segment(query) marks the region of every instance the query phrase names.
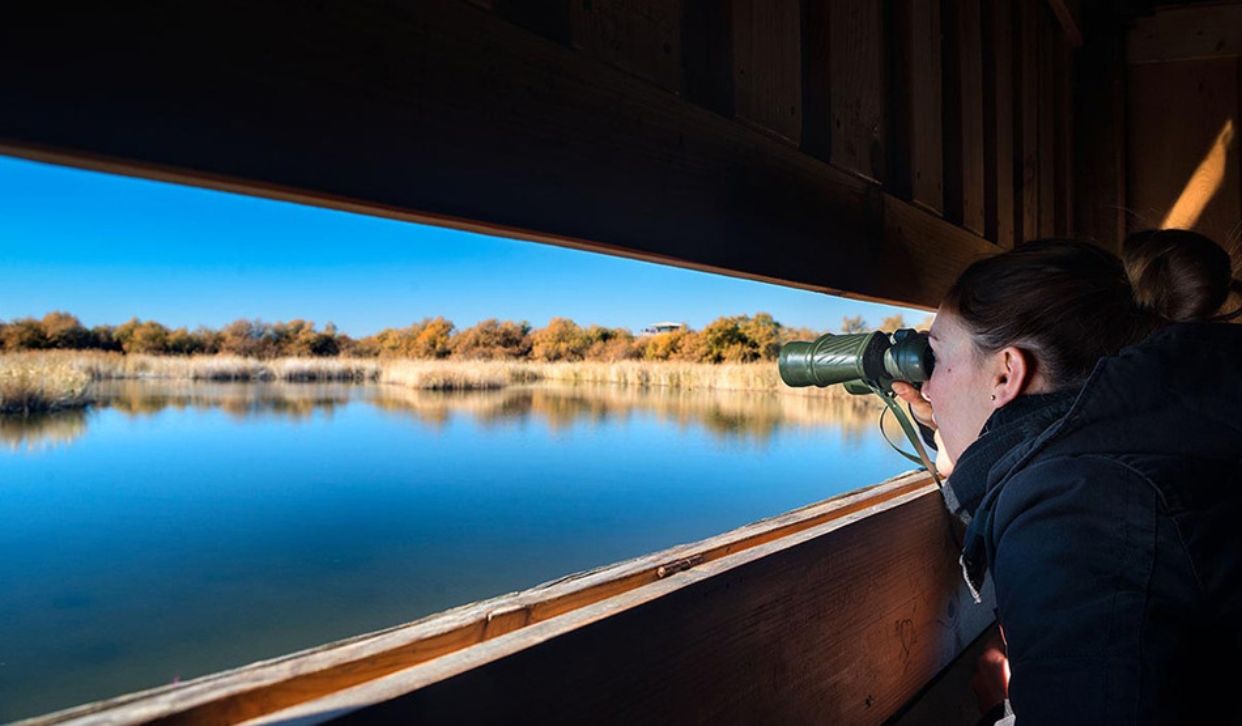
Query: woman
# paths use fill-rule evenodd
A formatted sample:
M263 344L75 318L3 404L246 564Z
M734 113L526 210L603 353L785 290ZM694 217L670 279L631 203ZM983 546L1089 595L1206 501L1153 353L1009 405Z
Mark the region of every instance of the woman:
M924 425L938 427L942 455L953 463L944 492L947 506L967 525L960 562L975 597L987 572L992 577L1005 651L985 654L975 686L978 694L995 693L988 717L1016 714L1022 724L1242 723L1242 706L1230 703L1229 692L1242 680L1242 481L1242 326L1213 323L1239 314L1219 315L1231 289L1242 293L1225 252L1205 237L1187 231L1169 230L1136 234L1123 245L1124 262L1091 244L1062 240L1035 241L969 266L946 295L929 334L937 365L920 393L903 383L895 387Z

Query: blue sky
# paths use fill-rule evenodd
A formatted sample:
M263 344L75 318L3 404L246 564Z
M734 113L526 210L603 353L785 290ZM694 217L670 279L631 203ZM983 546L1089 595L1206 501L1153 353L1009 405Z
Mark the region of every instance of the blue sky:
M334 322L343 332L359 336L440 314L464 328L486 318L526 320L538 328L558 314L581 322L635 329L660 320L687 322L697 329L718 316L768 311L786 325L836 330L843 316L860 314L873 324L902 309L779 286L568 249L194 188L48 165L0 156L0 319L42 315L51 310L69 310L89 326L120 323L134 316L175 326L220 326L238 318ZM904 310L907 323L920 322L925 312Z

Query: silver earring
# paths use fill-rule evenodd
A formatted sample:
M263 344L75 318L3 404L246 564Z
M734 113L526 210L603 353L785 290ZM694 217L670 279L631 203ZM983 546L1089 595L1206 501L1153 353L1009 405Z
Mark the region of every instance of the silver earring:
M991 400L996 400L996 396L994 393L991 397Z

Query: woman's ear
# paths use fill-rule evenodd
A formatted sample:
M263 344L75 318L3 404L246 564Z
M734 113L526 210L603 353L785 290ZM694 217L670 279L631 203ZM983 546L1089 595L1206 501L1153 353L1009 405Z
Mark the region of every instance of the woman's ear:
M994 353L994 367L990 402L994 409L1002 407L1031 387L1033 372L1029 353L1014 346L1009 346Z

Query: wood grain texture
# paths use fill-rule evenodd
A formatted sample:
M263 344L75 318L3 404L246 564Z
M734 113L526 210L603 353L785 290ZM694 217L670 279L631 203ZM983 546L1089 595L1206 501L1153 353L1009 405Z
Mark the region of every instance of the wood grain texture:
M955 276L969 264L999 251L998 247L982 237L929 214L912 204L887 196L884 201L884 216L883 253L886 258L904 260L905 264L891 267L888 271L894 283L903 286L919 296L932 295L936 280L942 276ZM953 250L949 256L943 253L947 250Z
M1061 35L1066 43L1073 47L1081 46L1083 42L1083 36L1081 16L1081 0L1048 0L1048 6L1059 25Z
M1126 148L1126 115L1124 40L1121 28L1092 33L1078 52L1079 60L1075 63L1074 96L1075 181L1074 210L1075 233L1082 238L1092 240L1118 253L1126 227ZM1091 22L1090 16L1083 21Z
M994 241L1004 250L1014 247L1016 229L1019 223L1015 209L1015 97L1014 93L1015 67L1013 55L1015 39L1012 2L985 2L983 6L984 79L985 195L985 236Z
M942 83L943 73L939 0L911 0L911 120L912 198L915 203L937 213L943 214L944 198Z
M570 9L571 0L492 0L492 7L497 15L516 24L525 29L561 44L569 44L571 36Z
M1242 56L1242 4L1234 2L1178 7L1163 7L1152 15L1136 18L1127 37L1127 58L1130 63L1160 63L1169 61L1237 57Z
M734 109L732 3L717 0L682 0L681 42L685 95L692 103L731 118Z
M1019 239L1027 242L1039 236L1039 74L1038 57L1039 37L1039 0L1018 0L1019 33L1016 63L1018 67L1016 74L1018 99L1018 112L1016 142L1019 147L1017 154L1019 179L1017 204L1019 208L1017 215L1020 220Z
M772 2L764 0L730 0L733 14L734 108L736 117L796 145L800 144L801 125L801 91L800 4L791 0Z
M1055 199L1056 203L1056 234L1063 237L1074 237L1074 195L1076 184L1074 172L1074 142L1073 73L1072 48L1066 42L1057 42L1054 52L1055 123L1054 144L1056 155Z
M885 164L885 65L884 4L869 0L832 0L828 5L831 130L831 158L834 165L876 181L883 180Z
M1134 65L1129 68L1129 141L1127 157L1127 194L1132 214L1129 231L1159 226L1184 191L1203 205L1192 228L1228 247L1242 235L1242 163L1239 159L1240 75L1238 59L1217 58L1211 59ZM1215 175L1196 175L1197 170L1211 157L1227 123L1235 130L1220 152L1219 185L1213 183ZM1169 109L1195 109L1195 113L1173 114Z
M975 701L971 684L978 670L978 661L990 639L998 636L999 630L996 625L991 625L947 667L925 687L924 691L909 703L904 711L887 722L886 726L976 726L980 720L981 714Z
M1061 43L1060 32L1047 8L1040 7L1039 12L1038 29L1038 94L1036 99L1038 131L1038 233L1040 237L1050 237L1057 234L1057 194L1056 185L1057 151L1056 140L1058 121L1056 117L1057 79L1056 75L1057 57Z
M802 102L801 148L803 152L826 162L831 161L833 137L832 124L832 99L830 55L829 8L831 0L801 0Z
M395 721L493 723L521 720L544 723L880 723L897 711L920 687L991 624L991 603L970 604L945 526L943 501L933 492L914 492L863 513L673 575L665 580L449 656L261 719L255 723Z
M569 3L572 45L588 55L632 73L674 93L682 93L681 19L682 7L680 0L574 0Z
M945 71L944 99L945 121L945 212L948 219L981 236L985 230L983 102L982 41L982 21L980 0L942 0L942 20L945 37L944 49Z

